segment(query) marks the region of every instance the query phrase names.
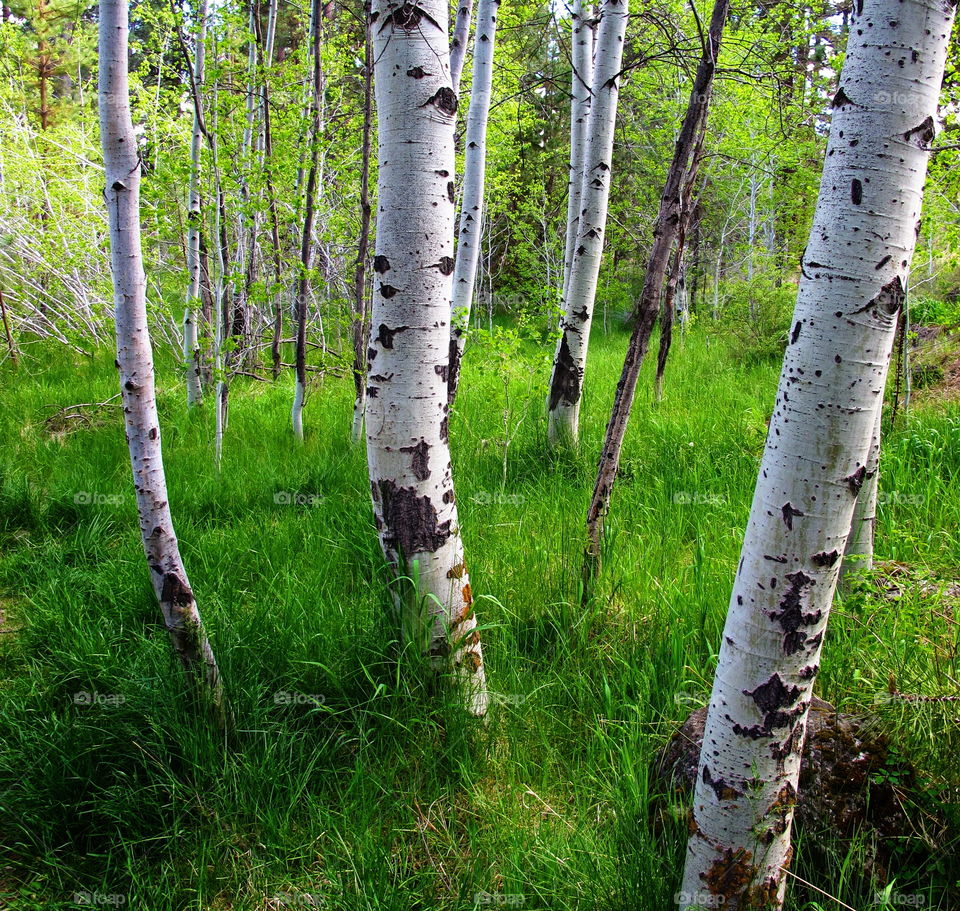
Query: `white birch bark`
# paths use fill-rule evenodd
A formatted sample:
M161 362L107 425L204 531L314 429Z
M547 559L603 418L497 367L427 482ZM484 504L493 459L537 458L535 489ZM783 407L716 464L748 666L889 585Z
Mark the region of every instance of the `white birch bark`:
M487 123L491 101L497 12L500 0L478 0L470 104L466 124L464 174L453 284L453 298L451 312L452 335L450 348L449 399L451 405L456 397L461 363L472 304L479 261L484 204Z
M849 574L873 569L877 502L878 498L879 462L881 442L882 398L877 404L874 425L863 484L858 495L851 525L850 534L846 543L840 573L840 582L844 583Z
M628 15L628 0L603 0L594 59L592 98L587 128L581 195L581 213L573 251L559 339L552 371L548 404L548 433L551 444L575 444L578 438L579 413L591 326L604 241L612 168L612 154L618 95L618 86Z
M469 36L469 31L472 14L473 0L458 0L453 35L450 44L449 60L451 85L455 94L459 95L462 72L464 67Z
M680 901L681 907L780 908L783 900L805 722L819 663L824 633L855 505L866 474L877 411L884 389L892 344L917 235L928 153L955 6L936 0L862 0L850 30L813 226L803 262L796 310L727 619L706 724Z
M448 384L454 224L454 131L457 97L449 83L447 0L421 0L415 5L394 0L375 0L370 21L374 40L375 88L378 123L378 214L366 416L368 462L375 518L385 556L399 576L414 580L402 602L405 632L414 638L437 668L450 666L463 691L468 711L481 716L488 709L484 667L458 521L448 440Z
M202 403L201 366L201 353L198 341L198 312L201 308L200 295L201 272L200 239L202 224L200 185L200 162L202 139L202 88L204 73L206 28L208 15L208 0L201 0L198 12L198 25L193 70L193 78L195 90L193 123L191 139L191 160L188 195L188 227L186 251L188 282L183 322L183 354L186 377L187 402L190 406Z
M140 164L131 118L128 85L128 33L127 4L121 0L103 0L100 5L99 38L99 112L106 185L105 194L109 219L116 322L117 357L126 434L129 447L142 539L153 587L177 655L194 683L206 682L199 692L211 699L223 721L225 709L219 671L202 624L200 615L182 562L170 512L163 465L155 391L154 367L146 311L146 282L141 245L139 206Z
M572 18L572 42L571 47L572 73L570 139L571 154L570 159L566 237L565 244L563 296L566 300L571 265L577 234L581 204L583 164L591 99L594 33L591 21L593 13L591 4L583 5L582 0L575 0Z

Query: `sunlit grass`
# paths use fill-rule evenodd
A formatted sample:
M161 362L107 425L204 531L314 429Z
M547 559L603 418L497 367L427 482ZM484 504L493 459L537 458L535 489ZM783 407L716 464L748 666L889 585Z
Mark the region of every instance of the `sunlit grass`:
M497 709L485 724L473 725L419 671L419 660L398 642L372 520L363 448L350 446L351 382L330 377L311 388L302 447L288 431L292 382L235 384L221 472L214 469L211 409L188 415L173 361L160 362L160 407L171 505L187 568L238 716L239 745L230 751L190 711L145 573L120 416L115 408L72 432L52 432L45 422L56 406L103 401L116 394L111 352L75 361L57 349L0 374L0 593L8 630L0 634L0 866L0 906L16 909L84 907L74 893L124 897L124 908L165 909L444 909L486 907L485 893L512 897L524 909L669 907L679 882L686 831L682 818L652 814L651 759L699 697L705 704L776 382L777 365L745 369L729 362L726 350L695 329L675 348L662 405L652 404L650 369L645 369L607 527L602 578L593 603L579 607L582 524L626 336L596 336L587 377L581 452L556 456L545 448L546 358L505 378L469 353L451 434L460 518ZM938 628L927 603L889 602L866 591L840 601L825 648L820 694L844 708L872 706L893 672L902 685L943 693L959 678L956 604ZM960 413L931 408L911 415L885 440L878 554L950 578L960 560ZM935 802L958 786L955 707L886 709L883 721L933 783ZM853 851L806 863L803 841L793 870L856 908L872 902L875 893ZM934 867L896 872L901 893L924 888L932 908L956 878L957 814ZM827 899L793 885L790 907ZM504 460L504 427L516 429Z

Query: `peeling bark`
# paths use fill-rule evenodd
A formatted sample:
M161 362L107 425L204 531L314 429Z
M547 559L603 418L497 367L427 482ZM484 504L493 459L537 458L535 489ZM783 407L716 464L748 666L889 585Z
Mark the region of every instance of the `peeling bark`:
M914 251L928 152L906 134L935 113L955 9L938 0L864 0L851 27L815 216L798 293L794 324L800 327L786 348L779 388L731 598L708 713L700 764L739 791L747 776L755 780L750 799L727 799L698 779L682 889L690 907L707 903L723 909L782 907L791 852L790 836L805 726L830 608L858 497L863 495L907 271ZM785 521L784 504L790 504L791 522Z

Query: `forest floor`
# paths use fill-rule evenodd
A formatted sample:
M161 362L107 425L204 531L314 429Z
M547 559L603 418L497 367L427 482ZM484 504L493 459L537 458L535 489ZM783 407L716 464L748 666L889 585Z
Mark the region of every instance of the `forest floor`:
M313 384L305 413L307 440L297 447L288 428L292 383L235 382L222 471L214 469L210 405L189 415L174 361L159 365L159 401L170 499L185 561L238 718L238 743L228 749L190 710L145 572L120 413L112 404L65 419L64 406L108 401L117 393L112 351L74 360L61 349L29 348L19 369L0 365L0 906L22 911L110 906L159 911L277 911L281 909L470 909L506 904L525 909L668 909L679 886L686 835L685 812L653 782L652 760L691 711L705 704L777 379L777 365L745 367L697 327L676 344L661 405L651 402L650 364L644 373L606 533L602 582L588 609L578 606L582 524L627 336L596 334L587 376L582 452L558 457L546 449L543 407L547 361L533 354L501 359L492 346L472 342L451 432L460 517L496 707L485 724L471 723L421 675L417 658L399 645L386 608L391 598L372 522L363 448L350 446L351 381L331 378ZM798 833L788 900L789 909L960 908L960 705L889 698L891 692L935 697L960 693L960 607L948 589L960 563L960 404L921 395L883 440L877 548L880 568L837 599L825 645L817 692L842 711L869 714L917 774L901 795L910 824L878 868L869 834L844 842L830 827Z

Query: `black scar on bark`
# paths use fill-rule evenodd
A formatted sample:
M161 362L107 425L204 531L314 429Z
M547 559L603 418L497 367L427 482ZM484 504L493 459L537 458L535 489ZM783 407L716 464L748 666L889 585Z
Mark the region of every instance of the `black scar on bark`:
M394 287L387 284L380 284L380 292L384 298L389 299L393 297L398 293L398 289Z
M189 586L174 571L164 574L160 598L161 602L168 603L178 606L189 606L193 601L193 593Z
M420 481L424 481L430 476L429 461L429 454L430 446L422 438L419 443L414 446L406 447L400 447L401 452L412 454L411 464L411 468L415 477Z
M783 645L784 651L787 655L795 654L808 640L799 627L812 625L821 619L823 613L819 609L812 613L804 613L802 601L807 590L815 584L815 580L801 571L797 571L786 576L790 586L779 603L781 610L770 614L770 618L779 624L785 633Z
M375 348L369 347L367 350L367 355L368 361L372 362L375 358L378 352Z
M398 333L406 330L410 328L409 326L400 326L392 329L381 323L378 328L377 339L384 349L393 349L394 345L394 336Z
M705 763L702 773L702 778L703 782L713 789L716 795L719 800L734 800L743 796L743 793L737 790L722 779L714 779Z
M580 310L573 311L572 315L582 322L585 322L588 318L589 314L587 306L583 305Z
M824 551L812 555L811 559L814 565L821 567L831 567L835 565L840 556L838 550L835 549L829 552Z
M889 253L880 260L875 266L875 270L879 270L889 262L893 258Z
M564 334L558 353L554 378L550 393L550 410L554 410L561 400L570 405L574 405L579 401L581 393L579 372L570 352L566 337Z
M423 78L426 74L424 70L419 65L410 69L408 69L406 75L412 78L419 79Z
M442 112L451 116L456 113L458 105L458 99L456 94L451 87L443 86L436 91L434 95L429 98L425 104L433 104Z
M460 350L457 343L457 337L452 336L449 345L449 360L448 377L447 381L448 385L448 405L452 404L457 387L460 369ZM445 435L442 434L442 438L446 439Z
M791 344L795 344L799 337L801 330L801 322L797 321L792 332L791 339Z
M819 670L819 665L814 664L806 666L800 670L799 675L801 679L807 680L815 677Z
M453 273L455 265L455 260L451 257L444 255L436 265L437 267L443 275L449 275Z
M386 528L386 543L394 545L402 557L409 557L419 553L437 551L451 535L450 520L439 523L437 511L428 496L419 496L414 487L400 487L392 479L381 479L378 483L383 518Z
M447 194L450 201L452 204L455 200L455 186L453 181L449 181L447 184Z
M444 383L448 383L448 379L449 369L448 365L444 364L439 364L434 367L435 372L441 379Z
M442 502L446 504L451 504L454 500L454 491L449 489L443 492L442 498Z
M378 255L374 257L373 265L374 271L380 274L386 273L391 267L388 258L383 255Z
M793 517L804 517L805 514L801 511L796 509L788 502L781 507L782 518L788 530L793 530Z
M858 495L862 487L866 474L866 466L860 466L855 472L843 479L849 487L851 492L854 496Z
M841 86L836 93L831 102L831 107L834 108L849 104L856 104L847 95L843 87Z
M851 199L854 204L858 205L862 203L863 191L862 182L858 179L854 178L851 183Z
M904 139L919 148L926 149L935 137L935 126L932 116L928 116L922 123L904 133Z
M906 294L901 278L898 274L882 288L880 293L869 303L890 316L897 314L903 306Z
M764 683L759 685L752 691L742 690L743 694L751 697L762 713L766 716L793 705L801 694L801 690L796 685L788 687L776 672Z
M442 442L447 442L449 437L448 424L449 419L445 416L441 421L439 434Z

